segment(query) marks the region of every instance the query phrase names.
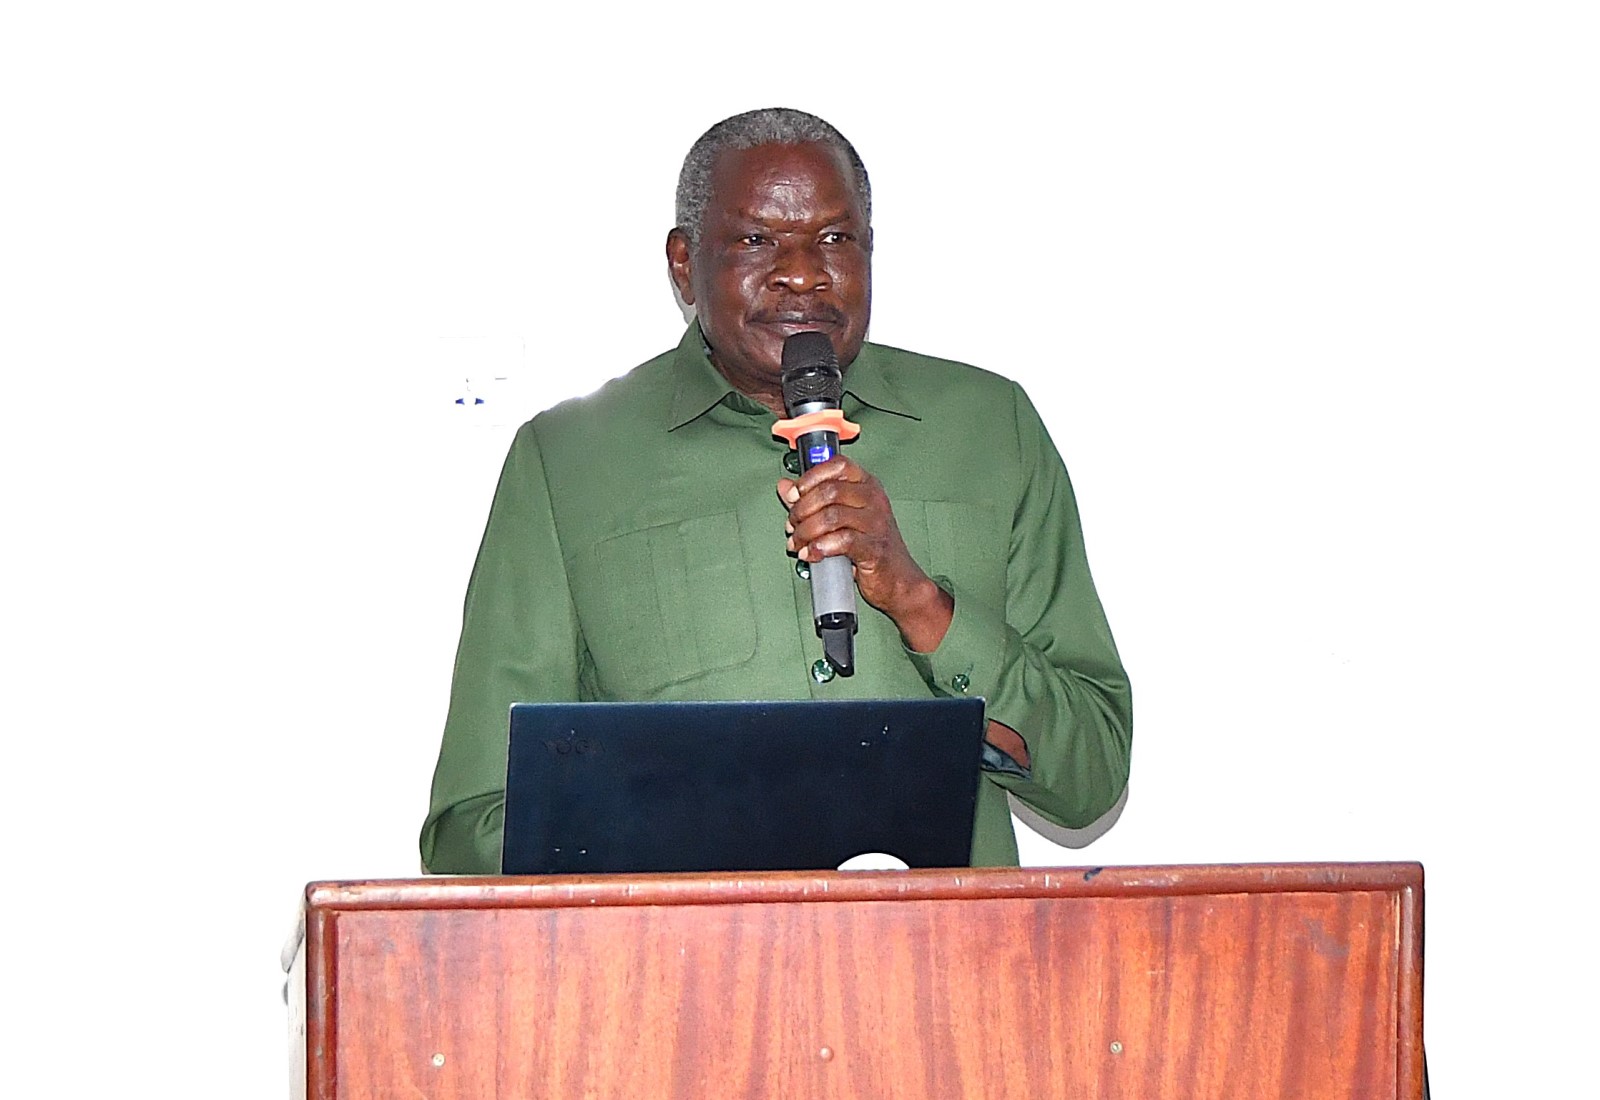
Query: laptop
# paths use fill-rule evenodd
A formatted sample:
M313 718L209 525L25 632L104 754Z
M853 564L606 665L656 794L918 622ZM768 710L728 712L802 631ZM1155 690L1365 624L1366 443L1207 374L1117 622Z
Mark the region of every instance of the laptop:
M705 871L829 870L861 857L888 855L910 867L965 867L969 862L984 724L982 699L516 704L511 710L502 867L506 874L570 874Z

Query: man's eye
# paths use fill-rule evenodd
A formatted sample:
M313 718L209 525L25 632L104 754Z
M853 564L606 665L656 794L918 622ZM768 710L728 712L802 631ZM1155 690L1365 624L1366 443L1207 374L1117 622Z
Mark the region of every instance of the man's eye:
M761 245L767 242L767 238L758 234L748 234L737 239L740 245L753 247Z
M847 232L841 231L831 231L823 235L821 239L821 243L828 244L840 244L848 242L854 239L853 235Z

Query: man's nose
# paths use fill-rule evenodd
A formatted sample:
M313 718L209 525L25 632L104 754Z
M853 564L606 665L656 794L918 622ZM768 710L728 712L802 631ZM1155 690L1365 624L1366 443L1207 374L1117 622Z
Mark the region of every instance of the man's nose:
M807 293L827 288L830 279L820 246L812 243L784 243L779 246L769 281L769 288L776 290L782 289L797 293Z

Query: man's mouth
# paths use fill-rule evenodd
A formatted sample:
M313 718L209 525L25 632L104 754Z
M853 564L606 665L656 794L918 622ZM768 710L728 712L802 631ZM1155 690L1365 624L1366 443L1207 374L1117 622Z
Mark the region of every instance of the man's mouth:
M784 311L759 314L753 319L755 323L776 329L788 335L806 331L820 331L842 326L844 319L841 314L831 311L816 311L794 312Z

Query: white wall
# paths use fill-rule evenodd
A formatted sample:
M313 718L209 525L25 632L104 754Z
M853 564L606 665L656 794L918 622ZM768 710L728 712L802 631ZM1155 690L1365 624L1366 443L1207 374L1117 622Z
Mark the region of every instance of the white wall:
M400 5L56 5L0 24L6 199L0 206L6 789L9 794L12 1066L70 1096L160 1079L171 1095L282 1096L285 1074L277 953L307 879L412 875L467 571L510 428L451 404L467 371L512 375L491 406L527 414L666 348L680 332L661 257L678 159L706 125L737 110L780 102L818 111L851 135L872 168L878 210L874 339L981 363L1027 385L1074 474L1098 583L1136 688L1138 731L1131 795L1117 827L1083 852L1024 838L1032 864L1420 859L1428 868L1427 1036L1439 1096L1551 1095L1593 1023L1585 882L1594 753L1597 208L1595 22L1584 4L1078 5L1048 16L986 3L982 20L943 20L921 4L774 14L742 3L556 14Z

